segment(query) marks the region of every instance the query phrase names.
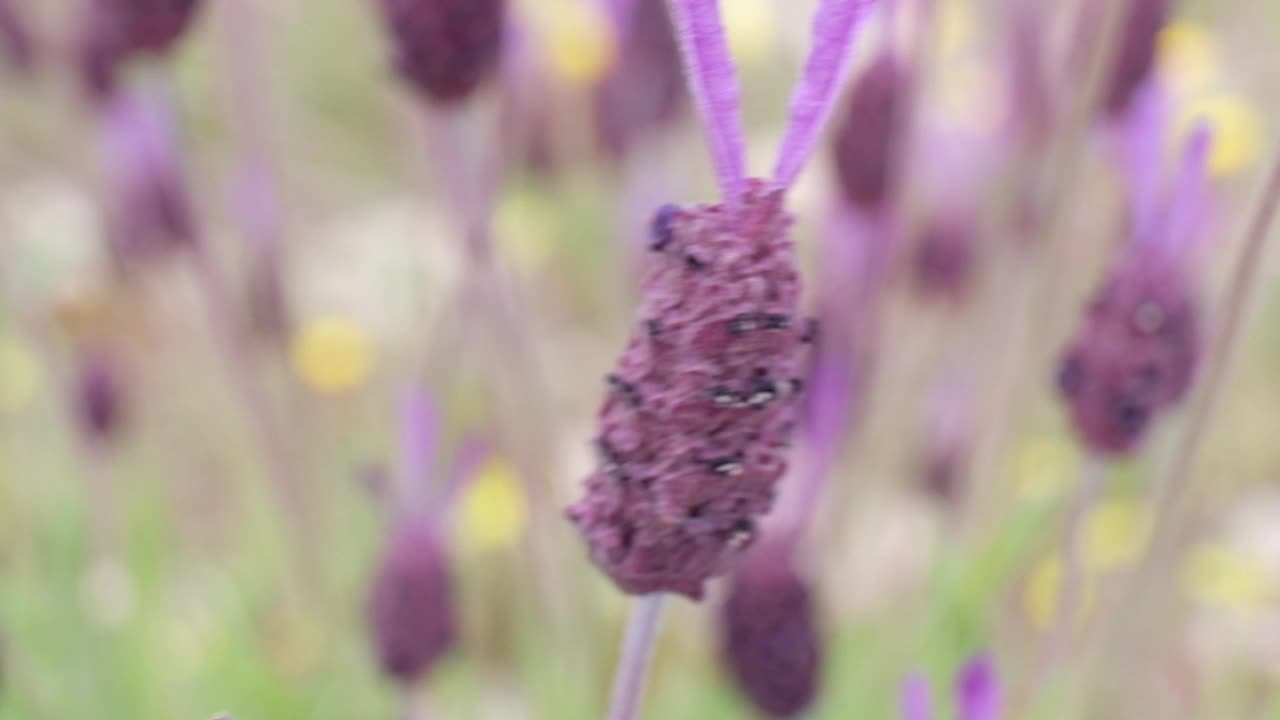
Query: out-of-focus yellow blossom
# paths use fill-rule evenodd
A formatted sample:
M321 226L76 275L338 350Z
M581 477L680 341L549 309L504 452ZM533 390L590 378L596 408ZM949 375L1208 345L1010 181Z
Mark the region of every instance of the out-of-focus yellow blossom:
M938 96L939 116L947 118L948 124L979 133L992 130L996 126L1003 114L1001 95L998 78L990 66L975 58L964 58L948 65L942 71L940 91Z
M1274 583L1269 577L1267 568L1257 559L1245 553L1221 543L1207 543L1193 550L1184 563L1181 574L1183 589L1195 602L1211 608L1232 612L1247 614L1268 608L1280 595Z
M544 42L550 56L551 66L560 77L575 85L589 87L599 82L614 63L617 52L617 40L614 25L599 2L553 2L554 11L543 18Z
M1058 618L1063 578L1063 564L1060 556L1052 555L1041 560L1034 569L1026 585L1024 599L1025 609L1033 624L1039 628L1047 628ZM1076 620L1088 620L1097 605L1097 583L1096 576L1086 570L1079 575L1079 586L1075 600L1076 612Z
M506 194L496 210L494 222L499 245L505 257L509 258L517 267L527 270L536 270L546 265L553 255L554 250L553 233L547 229L555 220L551 217L552 209L534 193L527 190L516 190Z
M1107 572L1119 569L1133 563L1144 549L1150 532L1150 515L1144 507L1132 499L1108 499L1090 513L1084 524L1082 554L1084 566L1094 572Z
M462 499L459 531L461 544L465 547L483 551L498 550L514 546L523 535L528 519L528 509L522 481L517 469L507 460L494 457L482 467L475 478L469 483Z
M1159 73L1175 96L1188 96L1208 90L1219 77L1221 72L1221 64L1216 40L1204 26L1184 18L1169 23L1159 36L1157 64Z
M1209 159L1209 170L1214 177L1225 177L1237 174L1249 168L1257 159L1261 150L1263 127L1262 119L1256 108L1244 98L1236 95L1222 93L1195 99L1180 107L1175 126L1177 130L1174 135L1179 148L1196 125L1204 121L1212 129L1214 140Z
M291 357L294 371L307 386L320 393L333 394L351 390L362 385L367 379L373 366L373 350L371 340L361 327L348 319L335 316L327 316L308 321L298 330L292 342Z
M0 337L0 413L18 413L35 399L43 382L41 368L32 354L21 344L14 340Z
M1014 460L1015 479L1019 496L1028 501L1042 501L1056 497L1079 478L1080 468L1080 457L1078 449L1067 438L1057 435L1040 435L1028 440L1017 450Z
M735 0L722 4L723 18L730 48L736 59L742 62L757 63L766 60L774 45L777 35L778 21L776 15L776 4L771 0Z
M275 667L288 677L299 678L312 671L326 654L324 632L316 622L298 613L278 611L269 616L265 630L267 657Z
M938 25L937 34L939 53L944 58L967 49L972 43L976 35L977 21L973 8L968 0L945 0L937 5L937 19Z

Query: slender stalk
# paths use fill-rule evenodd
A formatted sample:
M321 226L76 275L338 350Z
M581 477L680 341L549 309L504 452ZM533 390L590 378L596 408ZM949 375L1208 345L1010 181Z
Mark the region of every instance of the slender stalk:
M636 720L638 714L665 602L665 596L660 593L637 598L633 607L615 677L608 720Z
M1111 632L1104 634L1104 647L1100 647L1090 686L1104 678L1121 658L1121 650L1140 624L1141 610L1157 574L1175 545L1174 540L1185 510L1194 496L1191 469L1210 420L1243 323L1248 302L1254 291L1264 252L1280 202L1280 156L1278 152L1257 208L1246 229L1243 248L1231 272L1219 330L1208 345L1210 352L1198 387L1191 399L1183 426L1159 489L1151 538L1111 620Z

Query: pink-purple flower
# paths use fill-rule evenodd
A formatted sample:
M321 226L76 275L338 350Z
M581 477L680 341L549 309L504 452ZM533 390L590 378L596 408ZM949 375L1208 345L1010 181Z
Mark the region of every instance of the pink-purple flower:
M956 676L953 691L954 717L958 720L1002 720L1004 709L1003 692L994 663L987 655L979 654L970 659ZM904 682L901 699L901 720L934 720L939 716L934 712L931 689L927 678L920 675L913 675ZM952 715L944 713L941 717L949 717Z

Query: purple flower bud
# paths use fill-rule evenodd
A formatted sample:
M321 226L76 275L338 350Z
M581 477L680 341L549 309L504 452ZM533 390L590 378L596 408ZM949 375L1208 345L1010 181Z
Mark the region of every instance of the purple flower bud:
M431 526L420 519L404 519L393 532L373 585L368 611L371 634L384 673L397 682L407 685L421 678L456 642L456 626L452 577L447 557Z
M855 82L846 103L845 113L835 130L834 158L839 182L845 198L850 204L865 210L875 210L881 208L893 191L897 180L906 128L905 118L908 111L910 78L907 68L890 52L883 52Z
M28 71L34 66L36 53L35 44L28 28L13 6L11 0L0 0L0 52L13 68L20 71Z
M96 351L81 358L75 382L74 400L75 404L75 414L83 436L94 444L107 445L118 436L124 421L124 389L114 363L108 355Z
M915 286L926 297L947 299L953 301L961 300L972 285L976 262L976 245L975 230L971 223L953 213L938 215L928 220L923 228L915 246L911 266Z
M630 22L620 22L621 42L617 63L596 90L595 109L597 131L601 144L607 151L620 156L643 134L669 123L679 115L687 101L687 91L679 53L665 0L635 0L631 5Z
M88 8L79 48L82 78L90 94L96 97L105 96L113 90L118 65L138 55L163 55L169 53L189 27L201 0L89 0Z
M727 571L732 560L753 541L757 521L773 504L775 488L787 465L786 454L794 425L808 323L796 317L800 285L780 186L752 180L736 206L716 205L664 209L655 228L663 237L653 244L656 260L645 281L639 319L626 350L606 384L608 396L599 415L598 468L585 480L586 495L567 512L589 545L594 562L626 593L674 592L699 600L706 580Z
M761 712L772 717L783 718L797 716L811 705L817 694L821 678L822 652L809 585L796 573L789 556L789 549L780 543L768 542L749 553L735 571L722 613L723 659L741 690Z
M391 37L393 62L396 70L405 80L434 102L448 104L466 100L497 69L503 42L506 0L381 0L386 28Z
M1003 698L999 680L992 662L986 655L976 655L961 670L956 679L955 693L957 706L957 720L999 720L1003 711Z
M1064 355L1058 371L1058 389L1067 403L1076 430L1090 449L1103 454L1125 454L1141 441L1155 416L1182 400L1192 381L1200 352L1196 301L1183 265L1158 249L1149 248L1128 254L1091 303L1076 336Z
M1128 0L1129 5L1121 18L1119 45L1117 54L1104 101L1106 112L1118 116L1126 111L1138 89L1144 84L1151 73L1154 65L1158 35L1165 24L1169 13L1169 0Z
M119 95L107 106L103 121L107 171L112 186L113 202L109 218L108 238L117 260L126 267L134 260L172 247L187 245L195 241L195 226L180 158L176 133L165 110L158 102L141 95Z

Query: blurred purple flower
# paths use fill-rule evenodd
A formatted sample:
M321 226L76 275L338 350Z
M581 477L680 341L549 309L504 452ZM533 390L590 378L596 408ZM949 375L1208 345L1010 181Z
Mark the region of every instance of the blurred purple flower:
M102 118L103 148L111 198L108 214L108 240L116 260L124 268L130 267L133 262L169 248L192 244L196 239L194 220L181 163L178 139L167 110L158 99L141 92L117 93L104 108Z
M506 0L380 0L386 29L391 39L393 63L397 72L418 91L434 102L443 105L456 103L469 98L498 67L505 31Z
M906 137L910 82L909 71L891 50L884 50L855 82L847 97L843 118L836 127L833 156L840 188L846 202L865 211L880 210L894 190L902 159L902 146Z
M124 423L125 409L125 393L123 383L113 359L103 351L93 351L83 354L79 361L73 394L75 405L75 414L83 437L94 445L103 446L110 444L118 437Z
M370 631L383 673L401 685L409 685L420 679L456 642L457 633L452 573L445 551L429 521L414 514L401 519L392 533L379 568L374 578L368 609Z
M721 614L722 657L730 673L744 694L762 713L774 718L788 718L800 715L814 702L821 682L823 652L821 638L814 615L814 605L809 584L794 569L789 545L769 540L752 550L735 569Z
M687 93L677 45L665 0L634 0L616 9L624 16L618 18L619 49L616 63L595 91L595 114L597 131L602 148L620 157L645 134L667 125L679 116L687 101Z
M28 72L34 67L36 60L36 45L23 16L19 15L11 0L0 0L0 52L11 67L21 72Z
M962 211L935 210L925 222L916 241L911 260L911 274L916 288L926 297L958 302L963 299L973 284L977 267L977 231L971 219Z
M150 0L146 2L135 0L87 0L78 50L82 82L91 96L101 98L113 92L119 65L139 55L163 55L169 53L188 29L200 5L200 0Z
M954 691L955 714L956 720L1000 720L1004 711L1003 692L993 663L987 655L980 654L971 658L957 674ZM919 675L911 675L904 683L902 693L901 716L903 720L934 720L930 689L927 679Z
M1193 133L1171 193L1146 235L1134 238L1089 306L1081 326L1059 365L1057 382L1079 436L1093 451L1108 455L1129 453L1141 442L1154 419L1180 402L1190 388L1201 353L1198 309L1191 277L1189 247L1195 238L1199 213L1203 202L1205 165L1209 144L1208 132L1202 128Z
M813 24L814 47L792 101L774 181L747 180L737 77L714 0L681 0L671 3L690 86L703 123L724 204L661 208L653 221L651 247L658 259L645 281L637 326L615 371L607 377L609 393L600 414L597 469L586 480L586 496L567 511L590 547L592 559L626 593L675 592L697 600L707 579L724 572L754 537L758 518L772 507L777 482L785 470L805 341L813 339L812 328L797 317L799 279L787 230L793 220L783 207L786 192L813 148L829 110L857 25L871 3L866 0L823 0Z
M1157 39L1169 16L1169 0L1125 0L1127 7L1123 8L1120 20L1118 53L1115 60L1104 100L1104 110L1113 115L1121 115L1127 111L1140 87L1144 85L1150 76L1155 62Z

